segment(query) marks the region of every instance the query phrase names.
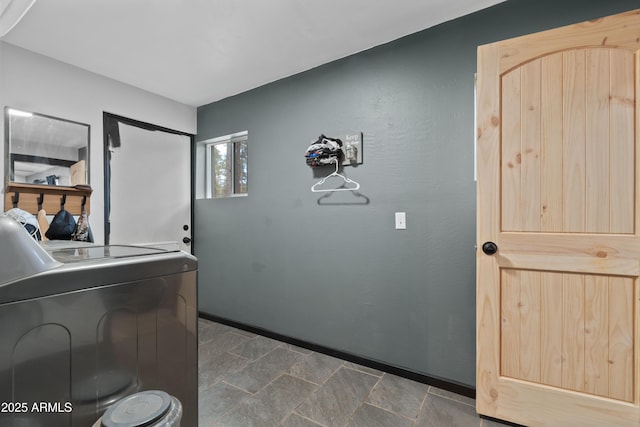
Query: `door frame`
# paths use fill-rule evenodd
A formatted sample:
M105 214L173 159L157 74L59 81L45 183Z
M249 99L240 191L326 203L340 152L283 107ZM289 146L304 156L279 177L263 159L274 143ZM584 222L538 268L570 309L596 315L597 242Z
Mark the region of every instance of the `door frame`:
M190 203L191 253L194 253L194 245L195 239L193 231L194 217L194 211L193 207L195 198L195 175L194 171L195 159L195 151L194 147L195 135L190 133L168 128L150 123L137 120L103 111L103 165L104 187L104 239L105 245L109 245L110 231L110 224L109 220L111 197L111 183L109 140L111 137L119 139L119 133L118 126L120 123L151 131L161 131L167 133L188 137L190 146L190 169L189 173L190 191Z

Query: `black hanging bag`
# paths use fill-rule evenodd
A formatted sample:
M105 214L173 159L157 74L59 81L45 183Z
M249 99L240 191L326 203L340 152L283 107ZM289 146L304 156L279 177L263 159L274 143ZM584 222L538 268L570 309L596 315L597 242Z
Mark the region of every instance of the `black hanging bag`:
M53 218L45 235L50 240L71 240L73 234L76 229L76 223L72 214L64 209L61 209Z

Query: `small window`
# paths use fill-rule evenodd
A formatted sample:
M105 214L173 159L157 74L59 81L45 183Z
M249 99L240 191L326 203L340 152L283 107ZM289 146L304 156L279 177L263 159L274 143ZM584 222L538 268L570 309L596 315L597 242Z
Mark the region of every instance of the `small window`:
M218 198L238 196L246 196L248 191L248 131L241 132L205 141L206 147L206 198Z

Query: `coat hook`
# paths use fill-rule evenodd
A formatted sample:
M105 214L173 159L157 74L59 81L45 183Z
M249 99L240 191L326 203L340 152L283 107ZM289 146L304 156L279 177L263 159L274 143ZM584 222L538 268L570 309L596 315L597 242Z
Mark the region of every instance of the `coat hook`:
M65 194L63 194L61 198L61 202L60 200L61 206L61 210L63 209L66 202L67 195Z
M44 197L44 193L40 193L39 197L37 200L38 211L42 210L43 208Z
M81 203L81 212L85 211L85 208L87 197L88 196L84 195Z
M14 191L14 195L12 199L13 204L13 208L17 208L18 207L19 199L19 195L20 193L16 191L15 193Z

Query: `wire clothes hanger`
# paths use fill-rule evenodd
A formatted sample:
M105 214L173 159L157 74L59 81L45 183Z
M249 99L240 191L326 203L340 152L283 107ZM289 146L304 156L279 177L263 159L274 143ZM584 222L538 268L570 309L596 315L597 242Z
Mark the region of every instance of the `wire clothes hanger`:
M311 187L311 192L326 192L349 191L354 191L360 189L360 184L353 180L348 178L345 176L338 173L339 163L338 158L335 159L336 168L334 172L327 176L323 178ZM327 179L334 176L341 178L346 182L342 186L337 188L323 189L318 189L317 187L321 186ZM345 187L345 184L354 184L356 187Z

